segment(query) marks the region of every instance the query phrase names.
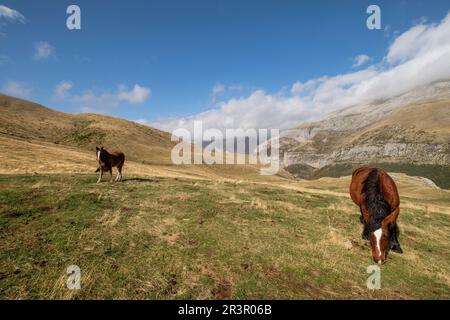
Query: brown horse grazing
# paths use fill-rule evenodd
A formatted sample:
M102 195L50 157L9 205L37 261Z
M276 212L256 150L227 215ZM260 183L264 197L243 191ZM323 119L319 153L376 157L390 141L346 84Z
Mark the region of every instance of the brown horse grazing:
M393 180L383 169L363 167L358 169L353 172L350 187L350 194L354 203L360 207L361 215L360 221L364 226L362 237L366 240L370 240L373 260L380 264L385 262L389 250L399 253L403 252L398 241L398 233L397 220L399 213L399 206L400 202L397 188Z
M125 155L121 152L116 152L110 153L102 147L96 147L96 155L99 166L95 172L100 172L99 178L97 183L100 183L104 171L109 171L111 177L110 179L111 183L113 181L112 172L112 167L117 167L118 171L115 181L122 181L122 168L124 164L125 160Z

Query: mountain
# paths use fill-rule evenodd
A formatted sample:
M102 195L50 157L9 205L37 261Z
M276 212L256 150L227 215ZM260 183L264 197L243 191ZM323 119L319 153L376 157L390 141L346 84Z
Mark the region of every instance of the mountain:
M38 104L0 94L0 135L4 138L19 139L23 141L44 142L60 145L69 146L88 151L94 152L96 146L104 146L108 149L120 149L126 154L128 159L140 162L164 164L170 163L170 151L174 144L171 140L170 134L165 132L129 121L107 116L95 114L67 114L53 110Z
M336 111L315 122L305 123L282 134L280 141L280 148L285 168L299 178L310 178L347 175L356 167L362 165L376 165L385 167L386 169L429 178L442 187L450 187L450 163L450 81L440 81L384 101L376 101L362 105L353 106Z

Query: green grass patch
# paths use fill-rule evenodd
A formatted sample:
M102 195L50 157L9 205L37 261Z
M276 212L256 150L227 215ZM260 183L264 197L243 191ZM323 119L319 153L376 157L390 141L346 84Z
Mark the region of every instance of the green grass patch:
M96 183L95 175L54 175L14 176L0 176L0 299L7 299L312 299L374 298L379 299L450 298L449 241L450 215L435 213L431 215L418 209L402 211L399 222L402 232L400 239L405 255L392 254L382 269L382 289L374 292L366 289L366 267L372 263L369 245L360 238L361 229L357 209L349 199L255 184L164 178L129 177L122 183ZM81 268L81 290L73 291L66 288L66 268L73 264Z

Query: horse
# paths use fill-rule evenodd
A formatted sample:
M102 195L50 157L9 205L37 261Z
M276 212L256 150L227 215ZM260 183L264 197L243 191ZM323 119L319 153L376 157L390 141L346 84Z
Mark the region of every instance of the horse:
M352 175L352 179L349 190L351 198L355 204L359 206L361 214L360 220L363 225L362 239L370 241L372 256L376 263L382 264L386 261L389 250L398 253L403 253L402 249L398 240L399 230L397 224L397 220L400 210L399 208L400 202L398 191L394 181L383 169L363 167L355 170Z
M121 152L114 152L110 153L105 149L101 146L100 148L96 146L96 155L99 166L96 171L100 173L97 183L100 183L103 175L103 171L109 171L111 177L109 182L113 181L112 171L112 167L117 167L118 172L115 181L122 181L122 170L125 160L125 155Z

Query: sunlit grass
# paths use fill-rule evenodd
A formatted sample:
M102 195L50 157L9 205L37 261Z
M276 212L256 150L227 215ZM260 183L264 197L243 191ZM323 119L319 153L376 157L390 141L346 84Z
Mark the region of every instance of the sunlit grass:
M0 176L0 297L4 299L80 298L85 299L105 298L124 299L210 299L247 298L251 299L354 298L450 298L450 245L447 238L450 231L450 216L443 213L426 213L420 210L403 211L399 220L403 232L400 239L405 252L403 256L392 254L382 269L382 290L372 292L366 288L366 267L372 263L368 244L360 239L361 228L358 222L358 211L348 198L300 191L268 185L158 177L152 178L132 177L122 183L103 183L97 186L93 175L37 175L33 176ZM66 268L73 263L81 267L82 290L73 291L66 289Z

